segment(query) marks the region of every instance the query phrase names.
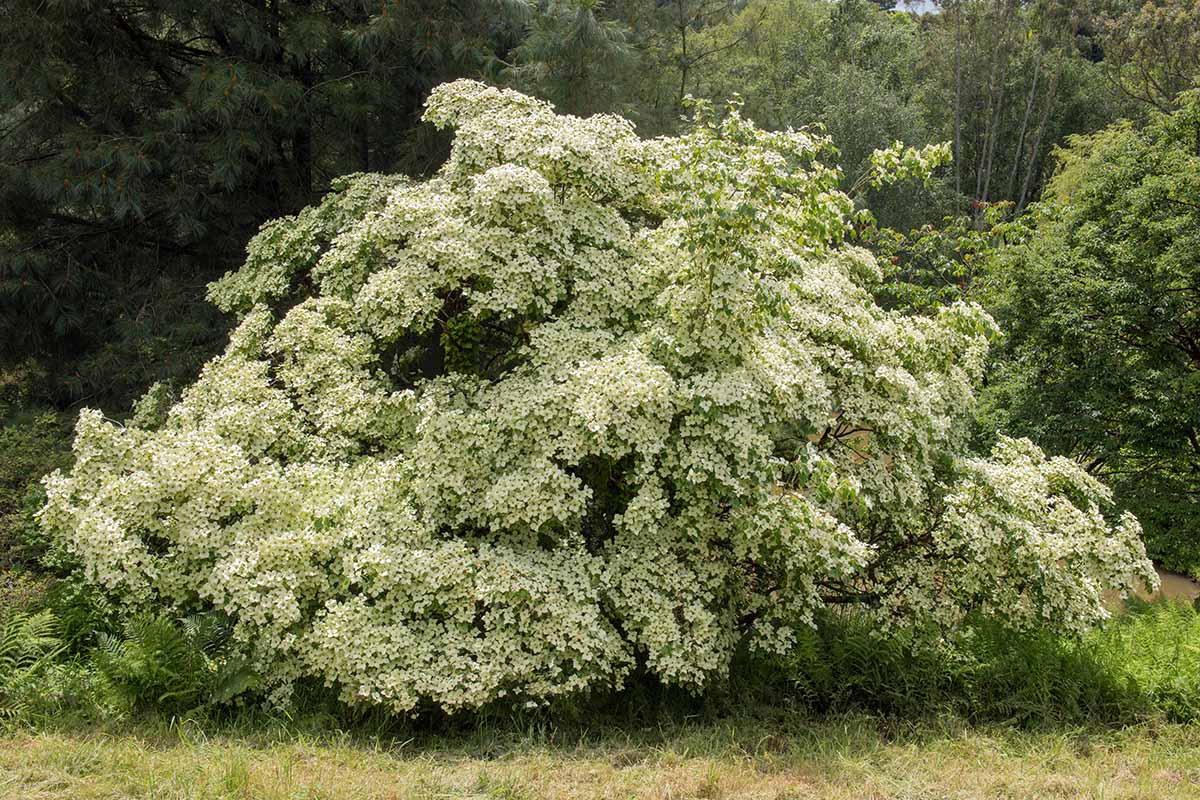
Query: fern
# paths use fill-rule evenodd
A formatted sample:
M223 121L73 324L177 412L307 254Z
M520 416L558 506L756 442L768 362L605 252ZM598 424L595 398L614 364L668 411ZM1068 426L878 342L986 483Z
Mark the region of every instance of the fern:
M168 710L188 710L203 706L224 704L257 687L258 680L245 657L232 648L229 635L231 630L228 620L212 614L190 616L177 621L162 616L144 615L133 617L125 623L122 635L99 633L93 656L97 668L112 688L130 705Z
M50 610L43 610L34 614L10 613L0 617L0 717L10 718L21 716L28 705L16 690L36 676L46 665L52 662L63 650L58 621Z

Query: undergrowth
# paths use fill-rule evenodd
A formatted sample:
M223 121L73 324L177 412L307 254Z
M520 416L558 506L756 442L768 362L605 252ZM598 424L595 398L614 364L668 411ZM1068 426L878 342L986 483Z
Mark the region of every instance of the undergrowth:
M860 618L849 616L826 620L803 636L799 646L785 660L751 662L738 678L736 692L756 694L763 703L784 695L798 700L815 712L832 713L860 710L900 717L914 717L947 713L978 721L1004 721L1026 726L1050 724L1127 724L1159 716L1182 722L1200 720L1200 615L1191 605L1166 601L1151 603L1132 601L1127 611L1082 639L1061 638L1042 631L1014 631L994 621L976 620L938 647L923 647L907 637L886 637Z
M634 680L621 693L529 708L522 703L494 706L469 715L447 716L433 711L414 718L397 718L381 710L351 710L338 703L327 687L301 683L287 719L325 720L329 728L390 731L398 735L471 730L481 725L639 728L688 719L716 720L751 715L831 716L864 713L898 721L950 716L969 722L998 722L1025 727L1064 725L1127 725L1160 719L1182 722L1200 721L1200 612L1180 602L1137 603L1083 640L1064 639L1040 632L1015 632L991 621L975 621L938 646L930 647L911 637L885 636L861 618L850 615L826 617L804 634L790 656L780 659L740 657L728 682L699 697L647 680ZM108 724L149 714L177 718L197 715L234 724L276 714L263 708L257 677L231 640L229 622L210 615L173 619L148 614L121 621L103 600L64 582L51 591L47 610L0 612L0 719L30 725Z

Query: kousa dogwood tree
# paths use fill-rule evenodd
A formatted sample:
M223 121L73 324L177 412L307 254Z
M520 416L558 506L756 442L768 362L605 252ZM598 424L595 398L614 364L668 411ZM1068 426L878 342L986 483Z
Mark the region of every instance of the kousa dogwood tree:
M1048 458L1027 440L1003 439L987 458L966 452L965 424L993 324L977 306L959 303L928 317L881 310L871 299L880 271L870 254L848 243L855 211L824 158L829 143L805 131L760 131L736 111L697 107L695 125L683 136L643 141L622 118L558 116L549 105L514 92L461 80L433 91L425 119L456 133L450 159L429 181L367 174L348 177L318 206L266 225L250 244L245 266L211 285L210 300L241 319L227 346L174 405L155 415L153 391L129 426L81 413L71 472L49 476L42 522L79 560L85 577L132 608L222 611L280 702L299 678L338 685L345 701L408 710L474 708L501 698L529 701L618 686L636 669L671 684L698 688L723 675L739 646L786 652L798 628L829 604L852 604L889 625L954 625L969 613L996 613L1012 623L1078 631L1107 616L1101 594L1154 579L1133 516L1105 519L1110 493L1068 459ZM880 152L876 166L912 174L941 150Z

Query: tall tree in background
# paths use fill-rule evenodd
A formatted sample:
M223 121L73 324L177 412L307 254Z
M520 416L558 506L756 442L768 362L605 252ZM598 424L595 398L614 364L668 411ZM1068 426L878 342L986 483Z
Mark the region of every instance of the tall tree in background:
M1151 555L1170 568L1200 573L1200 261L1200 94L1190 92L1173 115L1159 115L1142 131L1126 122L1093 135L1073 139L1045 200L1029 216L1030 235L1026 243L1004 249L991 267L987 301L1007 335L991 386L992 425L1039 438L1058 452L1071 455L1114 486L1118 496L1143 522Z
M954 189L964 205L980 209L996 201L1012 202L1018 209L1037 196L1045 177L1046 155L1065 135L1090 131L1114 121L1123 109L1113 103L1102 88L1100 67L1089 60L1090 40L1081 34L1085 11L1076 0L1040 0L1031 4L1007 0L954 0L945 4L943 14L923 18L927 30L923 77L928 92L925 99L931 125L955 145Z
M982 209L998 201L1021 207L1038 196L1047 174L1047 154L1069 134L1095 130L1116 120L1129 106L1113 100L1085 26L1088 18L1078 0L954 0L945 4L941 13L920 15L883 11L870 1L751 0L734 15L700 29L692 39L706 51L719 49L720 55L694 70L693 91L716 102L737 92L745 97L747 114L771 128L822 124L840 151L849 185L865 170L871 152L898 139L917 145L951 140L956 154L952 175L919 193L890 189L874 192L867 203L886 225L910 228L970 209L983 226Z
M37 2L33 0L1 0L0 16L0 360L10 363L37 353L58 372L48 381L58 403L88 393L121 397L166 369L192 370L220 328L195 301L204 282L235 258L258 223L312 203L337 175L360 169L425 172L439 162L443 144L416 140L415 127L428 87L457 75L477 73L522 36L528 9L522 0L439 2L432 0L271 0L192 3L175 0Z
M1119 0L1100 23L1100 36L1109 77L1115 87L1126 96L1168 113L1180 94L1195 85L1200 72L1200 0L1150 0L1144 3L1131 0Z
M532 21L528 35L512 53L513 62L506 71L506 77L519 87L553 102L560 111L575 114L622 110L632 99L629 82L624 80L637 62L639 54L633 43L633 31L624 21L607 15L603 0L552 0Z
M884 12L867 0L842 0L835 4L806 0L757 0L722 24L710 26L696 37L706 49L728 48L696 73L695 92L716 102L737 92L745 98L747 115L770 128L822 126L840 152L847 189L869 169L871 152L900 140L920 145L941 140L925 123L918 68L923 52L921 25L909 14ZM905 186L871 193L868 204L888 224L910 226L945 214L943 192Z
M699 35L704 29L727 20L739 9L740 4L733 0L663 0L655 3L661 8L662 24L678 77L677 105L681 107L685 97L690 91L695 70L714 57L737 46L754 27L741 27L738 38L719 44L706 44Z

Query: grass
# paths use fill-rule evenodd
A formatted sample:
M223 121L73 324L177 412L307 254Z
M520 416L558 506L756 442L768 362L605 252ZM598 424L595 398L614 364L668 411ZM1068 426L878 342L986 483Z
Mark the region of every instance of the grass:
M0 796L10 800L152 798L156 800L354 800L372 798L488 798L515 800L594 798L765 798L772 800L808 798L1147 798L1200 797L1200 727L1159 722L1116 730L1073 728L1030 731L1001 726L970 726L953 717L906 722L862 715L815 718L780 712L769 718L744 717L702 722L675 722L661 727L562 734L552 726L482 727L454 735L416 739L359 736L331 731L316 733L285 725L206 729L201 723L142 723L121 729L79 731L15 729L0 737Z
M207 662L196 662L183 624L125 627L119 650L98 653L80 632L101 628L106 612L64 582L44 596L62 623L56 635L68 652L53 663L0 673L0 800L119 800L274 800L451 798L536 799L827 798L1200 798L1200 610L1182 603L1139 603L1081 640L1064 639L1045 632L1018 633L981 619L960 630L951 649L916 647L904 636L882 637L869 622L852 614L825 619L784 659L740 659L730 681L700 698L647 681L632 681L620 695L583 698L550 708L488 707L471 716L424 715L415 720L398 719L378 710L348 709L310 682L298 687L295 718L262 711L252 690L230 705L201 703L208 711L181 712L209 694ZM171 688L145 679L165 672L196 691L175 713L155 699ZM26 653L18 636L11 652Z
M863 798L1200 798L1200 615L1190 605L1141 604L1081 642L978 625L961 643L956 657L910 650L899 640L881 639L852 619L821 627L786 661L747 663L737 682L702 699L637 683L619 697L560 708L511 711L493 708L470 717L425 716L407 722L379 712L358 712L321 702L318 693L299 718L273 716L253 706L173 716L137 710L146 704L118 704L121 713L91 714L87 703L35 703L38 713L11 716L0 730L0 799L9 800L149 798L153 800L265 800L481 798L516 800L738 798L859 800ZM79 688L54 689L53 670L37 675L49 696L103 697L109 677L86 660L60 665L64 675L90 678Z

